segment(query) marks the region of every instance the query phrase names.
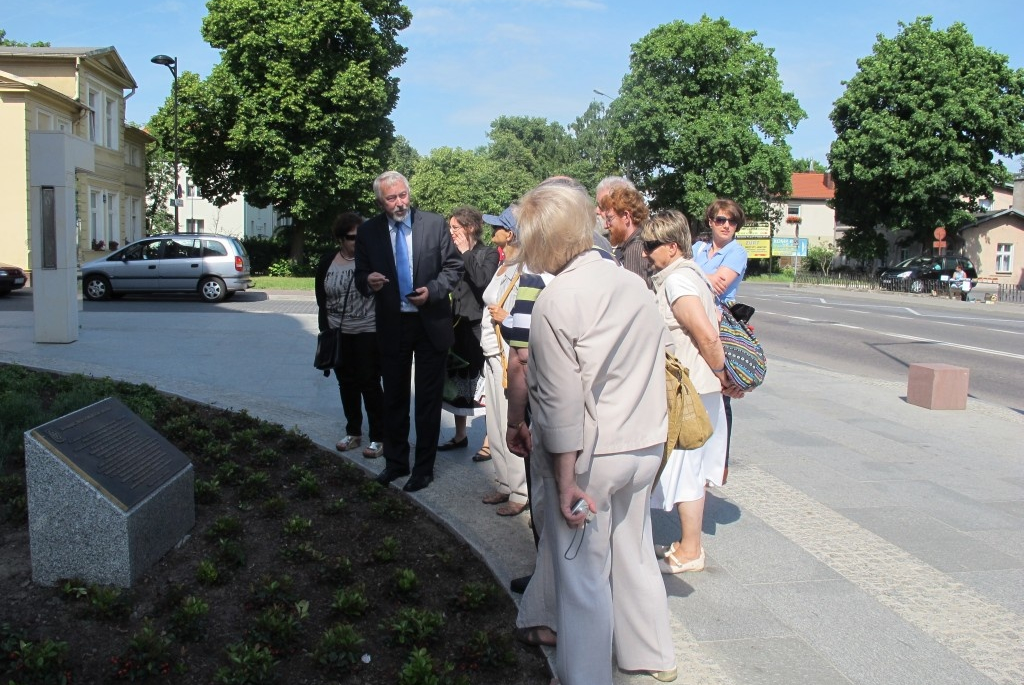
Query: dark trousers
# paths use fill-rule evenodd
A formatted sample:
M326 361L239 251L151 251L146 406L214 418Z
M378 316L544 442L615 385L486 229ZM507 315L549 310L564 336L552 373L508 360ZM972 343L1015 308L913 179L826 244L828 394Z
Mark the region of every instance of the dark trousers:
M338 382L341 401L346 420L346 435L357 436L362 435L362 408L365 403L370 441L383 442L384 436L383 413L384 397L381 385L381 374L377 341L377 333L343 334L341 343L342 355L342 365L334 370Z
M398 354L382 354L380 359L383 384L385 418L384 455L389 469L399 472L409 471L410 385L413 363L415 359L415 416L417 441L412 476L432 476L440 430L443 393L447 355L447 350L438 351L434 348L426 334L419 316L415 314L403 314L400 318L400 348Z

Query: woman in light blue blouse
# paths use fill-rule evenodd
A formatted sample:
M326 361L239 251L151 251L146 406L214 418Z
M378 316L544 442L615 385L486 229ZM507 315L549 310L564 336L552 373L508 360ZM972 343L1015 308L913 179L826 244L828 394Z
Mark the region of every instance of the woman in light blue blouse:
M705 273L721 304L730 305L735 301L737 291L745 273L748 257L745 248L734 238L745 222L745 215L739 204L730 199L720 198L710 204L705 213L705 219L711 235L711 240L707 242L700 241L693 244L693 259ZM732 419L731 398L725 395L724 400L727 430L726 465L722 484L726 482L728 473L729 447L731 440Z

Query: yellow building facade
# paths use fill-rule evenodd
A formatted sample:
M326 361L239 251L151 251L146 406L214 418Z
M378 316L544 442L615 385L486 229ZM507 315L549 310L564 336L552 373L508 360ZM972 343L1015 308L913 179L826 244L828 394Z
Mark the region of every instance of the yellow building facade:
M0 180L0 261L28 268L32 249L29 192L30 167L29 134L35 131L61 131L94 144L95 166L92 171L76 170L76 205L79 261L88 260L145 235L145 146L154 139L146 132L125 124L125 105L138 86L114 48L58 48L0 47Z

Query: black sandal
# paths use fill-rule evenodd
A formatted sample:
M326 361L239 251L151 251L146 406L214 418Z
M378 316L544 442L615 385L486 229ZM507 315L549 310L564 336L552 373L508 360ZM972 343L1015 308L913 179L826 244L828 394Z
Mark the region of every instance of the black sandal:
M492 458L489 446L485 445L484 444L472 458L472 461L477 462L482 462L490 460Z
M437 447L437 451L448 451L461 448L464 448L468 446L468 436L460 440L456 440L454 437Z

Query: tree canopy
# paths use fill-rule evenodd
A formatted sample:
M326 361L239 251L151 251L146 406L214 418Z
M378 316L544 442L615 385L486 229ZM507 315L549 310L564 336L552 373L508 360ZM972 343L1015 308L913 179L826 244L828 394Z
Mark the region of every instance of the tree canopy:
M15 47L50 47L50 42L38 41L30 43L18 41L6 38L6 32L4 29L0 29L0 46Z
M416 163L410 182L415 205L446 215L458 206L468 204L486 213L497 214L541 180L533 176L523 167L494 159L484 150L475 151L444 147L433 150L429 156L423 157Z
M653 197L654 206L679 208L691 217L701 217L706 206L718 196L734 198L753 217L768 216L771 201L790 192L791 151L785 140L805 114L792 93L784 92L773 51L754 41L755 32L745 32L731 26L727 20L704 17L697 23L676 21L655 28L632 47L629 73L624 77L618 98L611 104L611 116L618 122L613 134L616 153L627 174Z
M989 195L995 184L1008 181L1009 173L997 156L1024 153L1024 70L1009 68L1006 57L976 45L963 23L955 23L945 30L933 30L931 17L923 17L908 25L900 23L900 30L892 40L879 34L871 55L858 60L859 69L837 101L830 116L837 135L828 156L835 180L835 207L839 221L855 226L912 230L921 241L928 241L937 226L957 227L970 219L970 213L978 210L976 199Z
M221 51L221 60L203 82L186 73L179 78L179 147L181 159L205 197L221 205L242 191L254 206L272 205L299 226L311 222L327 223L334 214L345 209L367 209L372 203L371 183L387 163L394 132L389 116L398 101L398 80L390 73L404 62L405 48L397 43L397 33L410 25L411 13L397 0L210 0L201 31L205 40ZM170 99L150 124L155 135L165 142L172 139Z

